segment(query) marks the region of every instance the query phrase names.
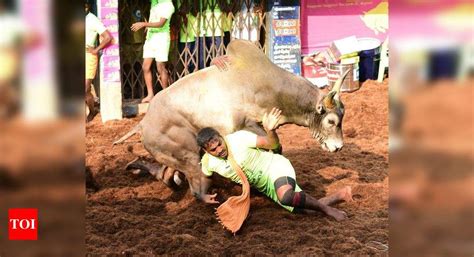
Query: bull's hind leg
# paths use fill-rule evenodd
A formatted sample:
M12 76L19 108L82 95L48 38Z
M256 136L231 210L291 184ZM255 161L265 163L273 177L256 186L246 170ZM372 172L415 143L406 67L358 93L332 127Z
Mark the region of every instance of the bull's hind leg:
M138 158L127 164L126 170L130 170L133 174L138 175L147 174L149 173L157 179L162 181L169 187L173 189L177 188L181 185L182 181L182 176L178 173L180 172L158 163L145 161Z
M130 162L126 165L126 170L131 171L133 174L138 175L150 174L156 178L161 180L163 171L165 167L165 166L161 165L157 163L152 163L141 159L137 157L137 158Z

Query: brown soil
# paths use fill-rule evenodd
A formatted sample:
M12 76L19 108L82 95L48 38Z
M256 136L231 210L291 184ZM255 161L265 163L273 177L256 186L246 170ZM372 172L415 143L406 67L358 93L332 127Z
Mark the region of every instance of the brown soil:
M319 198L348 185L352 187L355 201L336 205L349 214L349 219L340 223L321 214L313 215L291 214L258 192L252 191L250 215L237 235L233 236L224 231L214 217L214 208L196 201L187 189L175 192L150 176L136 176L125 170L125 165L139 155L146 155L137 135L133 137L127 143L113 147L111 143L132 128L142 117L102 124L99 117L87 125L86 148L86 166L93 180L87 190L86 225L86 245L88 254L123 254L220 255L285 255L289 254L304 255L387 254L381 246L388 245L388 110L387 80L381 84L368 80L359 91L342 95L346 110L344 124L345 146L339 153L330 153L323 151L310 136L309 129L292 125L286 125L278 130L283 148L283 153L292 163L297 173L297 181L307 193ZM217 177L212 190L226 197L240 192L240 187Z
M0 219L2 223L0 227L0 256L84 256L85 252L83 244L84 236L84 213L85 209L84 196L85 192L83 175L84 161L84 126L82 120L59 120L41 123L25 122L19 119L14 121L0 122ZM38 241L9 241L7 228L8 212L9 208L36 208L38 212Z
M418 256L472 256L474 252L474 232L473 228L474 204L474 176L473 172L474 162L473 126L474 108L472 108L474 92L474 81L472 77L465 81L440 80L406 94L402 99L405 106L405 113L401 131L405 142L403 148L390 154L390 253L394 256L408 256L414 253Z

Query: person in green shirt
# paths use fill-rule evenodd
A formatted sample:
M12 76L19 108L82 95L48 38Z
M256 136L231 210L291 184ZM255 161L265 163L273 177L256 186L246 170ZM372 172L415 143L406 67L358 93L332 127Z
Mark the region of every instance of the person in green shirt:
M170 19L175 10L174 6L171 0L151 0L150 18L148 22L137 22L131 25L131 31L137 31L143 28L147 28L147 33L146 40L143 47L143 56L144 60L142 66L145 82L147 89L147 96L141 102L150 102L154 95L153 88L151 67L153 60L155 60L159 75L160 83L163 89L169 86L169 76L165 64L168 60L169 50L171 41L170 34Z
M181 59L185 68L185 74L193 73L195 71L197 60L197 50L195 50L196 40L196 34L199 31L198 26L198 10L193 4L192 0L177 0L177 12L179 16L180 20L180 25L179 42L178 47Z
M198 23L199 25L199 33L197 34L198 40L198 68L202 69L210 66L210 60L209 56L214 57L224 54L224 46L221 45L223 40L224 33L223 22L223 17L224 17L217 0L199 0L200 14Z
M201 129L197 135L197 143L205 153L201 160L202 172L207 176L211 176L214 172L237 183L241 184L241 180L230 164L228 159L230 151L234 159L244 172L251 186L263 193L290 212L298 212L311 213L318 210L323 212L339 221L344 220L348 215L344 212L329 206L337 202L352 200L351 187L346 187L333 194L318 200L307 194L298 186L294 169L289 160L283 156L262 149L272 150L278 148L280 144L276 131L281 114L280 110L274 107L269 114L265 114L262 120L263 127L266 132L266 136L259 136L249 131L241 130L223 137L214 129L209 127ZM203 194L199 198L206 203L212 204L217 203L217 194Z

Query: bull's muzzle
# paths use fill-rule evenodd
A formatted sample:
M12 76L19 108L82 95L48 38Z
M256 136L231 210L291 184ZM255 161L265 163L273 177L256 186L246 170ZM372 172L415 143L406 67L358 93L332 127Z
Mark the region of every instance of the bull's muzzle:
M331 152L336 152L342 149L343 145L343 142L340 140L329 139L325 141L321 144L321 145L324 150Z

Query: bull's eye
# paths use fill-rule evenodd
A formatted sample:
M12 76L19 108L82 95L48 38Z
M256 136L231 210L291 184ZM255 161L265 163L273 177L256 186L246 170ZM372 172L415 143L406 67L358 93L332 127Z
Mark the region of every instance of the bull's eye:
M333 127L335 125L335 121L333 120L328 120L328 124L332 125Z

